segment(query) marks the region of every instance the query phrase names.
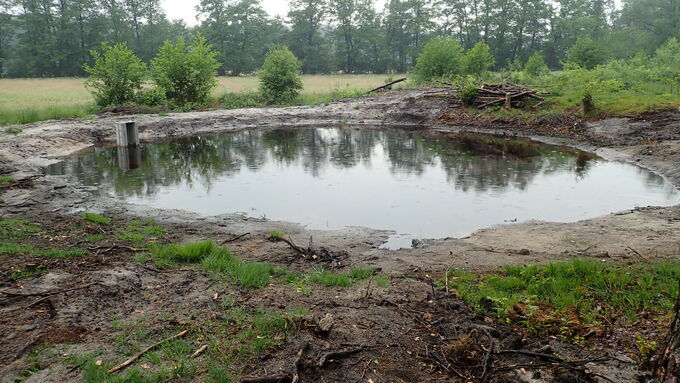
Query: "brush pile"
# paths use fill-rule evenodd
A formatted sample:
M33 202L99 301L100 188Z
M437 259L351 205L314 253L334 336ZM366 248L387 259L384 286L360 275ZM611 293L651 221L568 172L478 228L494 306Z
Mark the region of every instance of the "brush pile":
M538 91L525 86L507 83L501 83L499 84L484 84L476 90L474 97L467 104L482 109L494 106L498 106L502 105L508 108L524 108L529 106L538 107L546 100L540 96ZM439 81L441 83L447 85L452 86L455 85L447 82ZM461 95L460 89L454 87L453 90Z

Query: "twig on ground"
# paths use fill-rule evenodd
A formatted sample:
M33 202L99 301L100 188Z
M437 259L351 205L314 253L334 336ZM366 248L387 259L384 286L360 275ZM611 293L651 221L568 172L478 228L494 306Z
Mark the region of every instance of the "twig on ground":
M124 369L133 363L142 356L146 353L157 347L162 344L181 337L185 336L190 330L185 330L173 336L160 341L146 348L137 354L120 364L114 367L107 371L107 373L111 374L119 371Z
M482 382L484 382L489 371L489 364L493 350L494 343L491 335L488 331L484 330L484 332L488 338L489 340L489 344L488 349L483 362L483 370L479 380Z
M196 350L191 356L192 359L197 357L204 353L208 348L208 345L203 345L203 346Z
M221 243L223 245L227 243L235 242L236 241L246 236L252 234L248 232L248 233L243 234L235 237L231 239L226 240Z

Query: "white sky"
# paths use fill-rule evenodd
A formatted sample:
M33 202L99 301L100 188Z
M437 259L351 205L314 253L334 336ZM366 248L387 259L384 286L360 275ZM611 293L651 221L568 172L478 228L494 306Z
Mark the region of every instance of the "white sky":
M195 7L201 0L162 0L162 5L169 19L183 19L189 26L197 24ZM288 4L288 0L262 0L263 7L271 16L284 16L287 14Z

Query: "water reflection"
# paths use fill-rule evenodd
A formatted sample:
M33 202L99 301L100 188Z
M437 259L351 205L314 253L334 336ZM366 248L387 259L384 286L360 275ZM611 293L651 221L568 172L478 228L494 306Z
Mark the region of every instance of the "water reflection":
M197 137L144 146L141 150L118 148L97 148L50 167L48 173L74 175L85 185L100 185L100 190L129 200L159 207L178 207L206 214L240 212L299 222L318 228L358 225L395 230L412 234L409 238L459 235L509 219L544 219L562 221L581 219L642 204L670 204L678 202L678 193L664 179L638 167L601 161L588 153L541 145L528 141L468 136L433 139L403 132L342 129L301 129L297 130L248 130L226 135Z
M125 171L139 169L141 166L141 151L138 146L132 147L122 147L117 147L118 161L118 165L120 169Z

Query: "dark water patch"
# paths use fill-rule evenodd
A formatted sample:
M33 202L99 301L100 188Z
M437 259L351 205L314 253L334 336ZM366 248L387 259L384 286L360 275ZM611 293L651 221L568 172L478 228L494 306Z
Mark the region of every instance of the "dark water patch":
M337 129L301 129L297 130L250 130L218 136L195 137L169 142L144 145L140 150L109 148L96 148L49 167L48 173L56 175L72 174L85 185L98 186L101 193L111 194L127 201L162 208L179 208L208 215L241 212L250 216L303 223L312 229L335 229L347 226L361 226L397 231L386 245L391 248L409 246L412 239L462 236L479 229L507 222L520 222L533 219L562 222L576 221L638 206L655 205L665 206L680 203L680 194L660 176L636 166L605 161L585 152L539 144L528 140L513 140L483 136L461 136L455 139L434 139L397 131Z

